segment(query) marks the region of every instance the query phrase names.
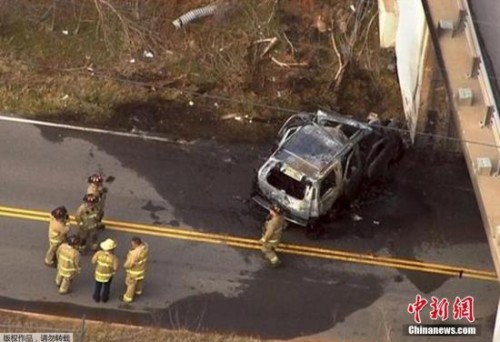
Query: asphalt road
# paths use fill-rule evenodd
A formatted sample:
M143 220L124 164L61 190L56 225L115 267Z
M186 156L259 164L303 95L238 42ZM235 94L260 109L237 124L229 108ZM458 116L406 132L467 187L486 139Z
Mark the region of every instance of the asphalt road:
M0 216L0 266L5 276L0 278L0 307L57 314L167 327L237 333L271 338L288 339L304 336L323 337L328 340L381 341L390 333L392 340L425 341L425 337L403 337L403 325L414 321L406 309L418 293L428 299L433 296L450 300L470 295L475 298L476 324L481 327L481 335L470 341L491 341L499 288L496 281L461 278L287 254L283 255L284 267L276 270L269 269L257 250L142 234L143 238L151 244L151 264L144 295L132 305L126 305L118 300L123 290L124 275L120 272L112 282L112 299L106 304L95 304L91 298L93 282L89 256L84 257L84 270L74 283L73 292L61 297L53 283L55 272L42 264L47 245L47 223ZM247 199L253 170L267 154L268 147L236 146L221 146L214 143L172 144L14 123L0 122L0 205L48 211L58 205L64 204L73 211L77 208L86 188L86 177L98 169L115 179L110 183L106 217L117 220L258 239L262 216L251 209ZM292 228L285 233L286 242L373 255L399 257L492 271L493 265L465 165L460 161L423 163L416 157L407 159L388 186L367 193L356 213L364 219L356 223L347 217L329 225L327 235L316 241L309 241L298 228ZM101 235L115 237L119 245L117 252L123 261L131 234L110 230ZM427 311L423 310L423 322L430 322Z

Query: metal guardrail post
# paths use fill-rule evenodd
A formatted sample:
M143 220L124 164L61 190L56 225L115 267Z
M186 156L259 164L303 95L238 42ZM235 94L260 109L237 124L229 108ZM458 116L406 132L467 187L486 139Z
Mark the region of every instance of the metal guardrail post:
M79 338L80 342L84 342L85 332L85 316L83 316L82 319L81 329Z
M459 19L465 23L464 28L471 53L471 68L467 77L470 78L477 78L480 84L481 90L487 109L480 124L482 128L491 128L497 144L500 144L500 120L498 106L497 106L484 61L484 57L482 53L478 39L478 36L473 23L470 8L467 0L458 0L458 4L460 12Z

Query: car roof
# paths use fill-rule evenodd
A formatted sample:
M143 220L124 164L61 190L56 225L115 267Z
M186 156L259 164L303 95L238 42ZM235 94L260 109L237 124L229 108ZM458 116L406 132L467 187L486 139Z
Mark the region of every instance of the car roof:
M275 153L274 157L279 161L283 162L293 169L305 175L314 179L318 178L334 161L339 153L348 141L344 137L337 129L322 127L313 124L309 124L302 127L289 138Z

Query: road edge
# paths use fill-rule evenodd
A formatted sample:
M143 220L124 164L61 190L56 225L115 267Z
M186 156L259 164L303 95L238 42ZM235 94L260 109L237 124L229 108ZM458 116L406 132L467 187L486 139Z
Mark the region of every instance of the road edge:
M48 127L59 128L76 131L80 131L100 134L104 134L124 137L140 139L148 141L154 141L173 144L184 145L192 145L199 141L197 140L189 140L168 138L164 136L154 135L144 131L133 131L129 132L110 130L74 125L38 120L22 118L12 115L7 115L0 113L0 121L13 122L23 124L29 124Z

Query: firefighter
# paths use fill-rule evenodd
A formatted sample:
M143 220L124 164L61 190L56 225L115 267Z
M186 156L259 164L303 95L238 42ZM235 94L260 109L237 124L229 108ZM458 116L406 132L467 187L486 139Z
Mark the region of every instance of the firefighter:
M79 248L81 252L85 254L89 245L92 250L96 251L98 247L97 240L97 231L99 223L99 214L97 206L98 198L94 195L88 194L84 196L83 201L84 203L80 205L75 215L75 219L78 225L78 234L80 238L80 242L81 244Z
M262 245L261 250L266 258L270 263L274 267L279 266L281 262L277 255L275 251L281 240L282 231L285 227L286 222L285 221L282 208L278 205L274 204L270 209L270 215L264 226L264 232L260 242Z
M91 260L92 264L96 265L95 274L95 285L93 298L96 303L101 301L105 303L109 300L110 286L114 275L118 268L118 259L114 252L116 245L115 241L109 238L100 243L101 251L96 252ZM101 294L101 289L102 291L102 297Z
M80 242L78 236L74 235L70 235L67 239L67 242L62 243L57 250L57 255L58 261L57 268L58 272L55 280L56 284L59 288L59 294L67 294L72 281L76 275L80 273L81 268L80 259L80 254L77 249Z
M98 219L99 217L99 225L100 223L99 229L105 228L104 227L101 222L104 215L105 202L106 198L107 190L103 185L104 178L99 172L88 177L89 186L88 186L86 194L91 194L97 197L98 199L96 206L98 210L99 214Z
M149 251L149 246L138 237L132 237L131 244L132 248L128 253L124 267L126 271L126 291L122 298L123 302L130 303L134 300L134 295L141 295L143 290L143 284L147 267Z
M60 206L51 211L51 214L49 224L48 239L49 237L49 247L44 260L45 264L50 267L56 267L57 260L56 255L57 250L60 245L66 241L67 237L70 227L68 222L69 218L67 210L64 206Z

